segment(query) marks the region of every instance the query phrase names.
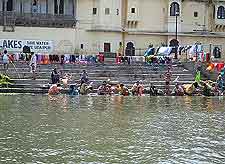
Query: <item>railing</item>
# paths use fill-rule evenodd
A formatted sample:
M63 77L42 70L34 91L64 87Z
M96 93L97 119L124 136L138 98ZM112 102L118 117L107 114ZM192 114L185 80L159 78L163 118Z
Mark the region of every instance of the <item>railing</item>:
M12 25L17 26L24 26L43 27L52 27L67 28L71 28L75 26L76 24L76 20L74 16L68 15L56 15L50 14L32 13L20 13L12 12L6 11L8 12L0 12L0 25L5 26L9 25L12 26Z

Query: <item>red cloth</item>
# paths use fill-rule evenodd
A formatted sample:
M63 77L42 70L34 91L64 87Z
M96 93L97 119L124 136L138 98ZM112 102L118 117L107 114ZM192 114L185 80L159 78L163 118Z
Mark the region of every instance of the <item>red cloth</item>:
M104 55L103 54L99 54L98 57L99 60L102 64L104 61Z
M121 62L121 58L122 57L118 56L116 58L116 64L120 64Z
M206 56L206 62L209 63L210 61L210 57L211 59L210 54L211 53L207 53Z
M224 68L224 63L217 63L216 67L218 72L219 72L223 69L221 68Z
M13 55L9 55L9 60L13 62L14 60L14 56Z
M203 63L204 61L204 52L202 52L201 57Z

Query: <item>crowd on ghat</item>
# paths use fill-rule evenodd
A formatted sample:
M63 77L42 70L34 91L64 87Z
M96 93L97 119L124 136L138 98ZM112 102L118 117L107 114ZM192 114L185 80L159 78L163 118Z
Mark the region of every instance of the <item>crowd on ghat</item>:
M144 55L146 63L156 67L160 65L168 66L167 70L162 76L163 80L165 81L163 90L149 81L149 86L144 85L142 81L136 81L130 89L126 84L120 83L115 84L110 81L111 80L103 81L96 91L98 95L118 95L127 96L131 95L136 96L148 95L155 96L182 96L187 95L191 96L195 95L214 96L219 96L224 94L225 88L225 67L223 63L210 63L207 69L210 72L215 66L219 72L220 72L216 81L212 81L208 80L205 81L201 80L201 72L197 67L195 74L195 81L190 84L183 84L179 83L179 76L173 82L172 77L172 59L167 55L162 55L154 56L155 52L154 48L149 48ZM80 77L80 83L75 85L71 85L69 89L69 94L72 95L79 95L77 94L85 95L93 92L93 88L92 84L89 80L87 72L84 70ZM198 61L202 62L210 60L209 54L203 52L201 46L192 46L180 48L179 53L184 50L187 51L189 48L189 51L193 51L194 54L198 52L199 54L197 59L195 55L191 55L190 58L191 60ZM125 58L121 57L117 57L116 60L117 63L124 62L131 64L131 58L127 57ZM157 50L158 52L163 53L171 53L172 48L167 48L163 47ZM64 80L68 78L68 76L63 79ZM171 85L175 83L175 86Z
M148 94L153 96L166 95L182 96L187 95L197 95L214 96L223 95L225 88L225 66L221 67L220 72L216 81L214 82L209 80L205 81L201 81L201 75L200 70L196 69L196 74L195 81L191 84L180 84L178 76L173 82L171 78L172 76L172 61L170 57L166 56L154 56L154 51L150 47L147 51L144 57L144 61L153 65L163 64L169 67L168 68L167 71L161 76L165 82L164 90L159 88L149 81L149 86L144 85L142 81L136 81L130 89L125 84L121 83L116 84L111 82L110 79L106 81L103 81L101 85L95 90L92 83L89 78L88 74L85 70L81 73L79 82L78 84L68 85L68 82L72 79L72 75L59 73L56 67L53 69L51 75L51 85L49 89L49 94L59 94L62 88L69 88L68 95L86 95L95 92L99 95L118 95L127 96L131 95L136 96L140 96ZM62 65L68 62L82 61L82 57L73 55L51 56L47 58L40 55L31 53L31 55L21 56L17 56L18 59L21 58L24 60L28 61L34 80L36 79L36 70L37 64L41 63L43 64L48 61L53 62L57 62ZM14 55L14 58L8 54L7 50L4 50L2 55L2 60L5 70L7 70L9 63L16 60ZM116 60L117 63L124 62L131 64L131 58L127 57L117 57ZM93 56L89 56L88 59L85 56L85 61L92 61L97 62L97 58ZM210 70L215 66L211 64L207 69ZM101 55L100 62L105 60ZM172 89L172 82L176 84Z
M163 90L157 87L150 82L149 86L144 86L142 81L136 81L130 89L125 84L121 83L114 84L109 78L107 81L103 81L101 85L97 89L96 91L98 95L107 95L138 96L148 95L153 96L186 96L184 95L193 96L197 96L201 95L208 96L222 96L225 90L225 85L224 81L225 77L225 69L224 67L215 82L209 80L205 81L202 81L200 76L200 71L197 70L195 80L192 84L180 84L178 76L173 82L175 83L175 87L171 89L171 85L172 81L171 78L172 74L171 71L171 67L168 67L168 70L162 76L165 82L165 89ZM84 69L80 76L80 83L68 86L68 82L71 78L71 75L66 74L61 80L59 74L55 68L52 72L51 77L52 81L52 85L49 90L49 94L59 94L62 88L61 86L65 87L65 88L69 87L68 94L72 96L79 95L86 95L95 92L91 81L89 80L87 72Z

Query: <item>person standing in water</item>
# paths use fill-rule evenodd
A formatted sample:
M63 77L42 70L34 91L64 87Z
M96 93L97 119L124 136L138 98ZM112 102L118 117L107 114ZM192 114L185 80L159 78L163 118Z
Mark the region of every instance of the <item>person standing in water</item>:
M170 67L168 67L168 69L166 73L164 74L165 86L165 94L168 95L170 94L170 86L171 78L172 74L170 70Z
M51 74L51 78L52 84L56 84L60 83L60 76L57 70L57 68L54 68Z

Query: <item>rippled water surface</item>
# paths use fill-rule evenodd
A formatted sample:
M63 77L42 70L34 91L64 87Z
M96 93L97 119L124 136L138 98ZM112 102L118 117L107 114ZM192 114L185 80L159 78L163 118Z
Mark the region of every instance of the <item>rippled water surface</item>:
M145 164L158 163L225 163L225 99L216 97L211 98L199 97L110 97L74 97L62 96L52 97L36 95L0 95L0 163L97 163L119 163L126 164L141 163Z

